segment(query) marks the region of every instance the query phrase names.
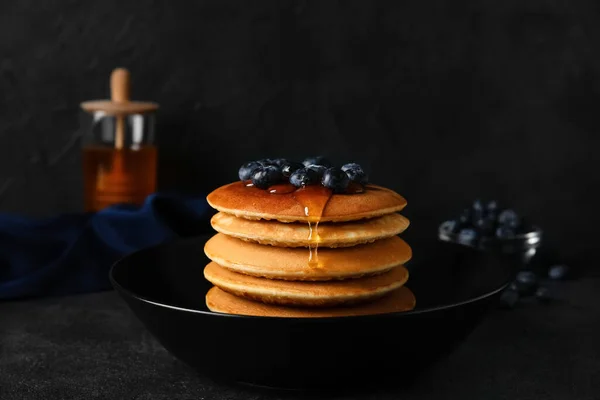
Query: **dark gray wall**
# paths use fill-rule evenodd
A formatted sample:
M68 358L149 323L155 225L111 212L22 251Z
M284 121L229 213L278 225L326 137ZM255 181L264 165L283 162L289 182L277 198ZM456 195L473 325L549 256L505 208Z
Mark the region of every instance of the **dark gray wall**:
M257 157L326 154L338 161L355 160L365 164L374 180L397 190L407 197L412 237L434 234L438 222L476 196L493 197L511 203L545 227L551 239L573 256L596 245L599 201L598 138L600 15L595 1L347 1L164 1L140 0L134 1L2 0L0 6L0 210L38 216L81 209L81 187L78 130L78 102L108 96L107 79L113 67L124 66L132 70L134 98L160 102L160 184L163 189L202 193L235 178L238 164Z

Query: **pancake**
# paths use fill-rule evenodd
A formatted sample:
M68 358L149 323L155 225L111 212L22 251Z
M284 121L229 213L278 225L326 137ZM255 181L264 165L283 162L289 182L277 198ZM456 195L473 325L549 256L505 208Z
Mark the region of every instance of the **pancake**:
M318 248L318 264L309 264L309 250L305 248L286 248L263 245L242 240L218 233L206 242L204 249L206 256L218 264L235 272L267 278L289 280L310 280L314 281L353 278L381 273L388 271L394 267L405 264L412 256L412 251L406 242L399 237L395 236L363 245L335 249L329 248Z
M408 271L402 266L395 267L390 271L383 274L357 279L317 282L275 280L255 277L234 272L222 267L211 261L204 270L204 277L214 285L231 294L271 304L313 306L330 306L342 304L355 304L375 299L384 295L402 286L408 280Z
M269 191L247 186L243 182L239 181L217 188L206 197L210 206L219 211L235 215L235 216L250 219L255 219L277 220L283 222L309 222L304 206L297 201L294 193L280 194L271 194ZM366 192L355 194L335 194L331 196L320 218L321 222L343 222L376 217L400 211L406 206L407 202L401 195L389 189L374 185L368 185Z
M218 232L241 239L269 245L284 247L307 247L312 243L309 239L310 229L307 223L288 223L284 224L274 220L251 220L236 217L231 214L220 212L211 217L211 226ZM361 221L330 224L332 223L320 223L318 227L318 247L346 247L373 242L373 241L397 235L406 230L409 225L409 220L397 213L393 213L384 216Z
M413 293L407 287L403 286L375 301L346 307L312 308L289 307L285 306L261 303L233 295L222 290L215 286L209 290L206 296L206 305L211 311L220 313L251 316L274 317L309 318L351 316L380 314L409 311L415 307L416 301Z

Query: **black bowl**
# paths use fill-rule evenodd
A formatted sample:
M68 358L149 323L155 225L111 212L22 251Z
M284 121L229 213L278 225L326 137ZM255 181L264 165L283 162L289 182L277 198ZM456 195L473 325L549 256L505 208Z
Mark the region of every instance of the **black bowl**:
M202 250L208 236L172 242L136 252L116 263L110 271L111 282L136 315L167 350L199 372L214 379L282 389L324 389L337 387L399 385L411 382L417 374L449 352L469 334L482 318L496 303L502 290L509 284L513 271L510 263L479 250L435 240L421 244L411 244L415 256L407 266L411 273L407 285L415 294L418 306L410 312L365 316L325 318L274 318L228 315L210 312L206 307L204 297L211 285L203 278L203 267L208 262Z

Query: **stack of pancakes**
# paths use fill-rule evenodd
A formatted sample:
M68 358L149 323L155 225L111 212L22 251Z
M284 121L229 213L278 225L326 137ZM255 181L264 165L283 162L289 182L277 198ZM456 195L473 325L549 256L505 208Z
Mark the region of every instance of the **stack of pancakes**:
M399 213L406 205L406 200L398 194L381 186L367 185L365 192L353 194L336 194L308 186L296 192L273 194L266 190L246 186L242 181L219 187L207 197L208 203L219 212L211 219L212 226L218 233L207 242L204 250L211 262L205 267L204 275L213 285L206 297L207 306L211 311L231 314L292 317L317 317L374 314L411 310L415 304L414 295L404 285L408 278L408 272L404 265L412 256L411 248L398 235L408 227L409 221ZM321 208L316 216L307 210L320 204ZM309 204L298 199L311 199ZM302 197L298 196L299 191L306 191Z

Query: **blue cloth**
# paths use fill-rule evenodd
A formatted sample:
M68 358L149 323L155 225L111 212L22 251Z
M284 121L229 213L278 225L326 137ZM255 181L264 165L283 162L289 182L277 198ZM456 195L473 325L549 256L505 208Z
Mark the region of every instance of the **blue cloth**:
M113 263L128 253L177 237L191 236L209 231L210 209L204 197L191 199L168 194L152 194L141 207L125 206L113 206L96 213L69 214L41 220L31 219L0 213L0 300L42 296L62 295L97 291L109 289L108 271Z

